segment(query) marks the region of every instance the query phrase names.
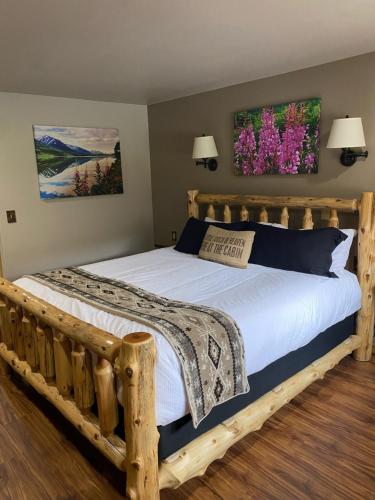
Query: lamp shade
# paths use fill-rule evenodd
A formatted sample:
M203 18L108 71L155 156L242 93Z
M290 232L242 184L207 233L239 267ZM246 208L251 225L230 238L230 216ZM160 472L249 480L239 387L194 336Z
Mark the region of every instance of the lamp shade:
M332 125L330 134L327 145L327 148L342 148L363 147L366 145L361 118L344 118L340 119L335 119Z
M218 152L216 146L213 136L203 136L194 138L194 143L192 157L194 159L213 158L218 156Z

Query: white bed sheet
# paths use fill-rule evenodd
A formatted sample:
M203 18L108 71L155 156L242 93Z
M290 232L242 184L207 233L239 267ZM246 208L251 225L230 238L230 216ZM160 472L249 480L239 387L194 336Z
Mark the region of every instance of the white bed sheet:
M221 310L233 317L241 329L244 341L247 375L256 373L277 359L307 344L321 332L360 309L361 292L356 276L345 270L335 279L264 267L251 264L246 270L233 268L200 259L196 256L180 253L171 247L81 267L85 270L109 278L125 281L168 298L207 305ZM131 332L146 331L154 335L157 347L156 381L157 413L157 425L166 425L189 412L188 404L180 365L177 357L170 345L159 332L140 324L101 311L76 299L72 299L27 278L21 278L15 282L21 287L63 310L120 338Z

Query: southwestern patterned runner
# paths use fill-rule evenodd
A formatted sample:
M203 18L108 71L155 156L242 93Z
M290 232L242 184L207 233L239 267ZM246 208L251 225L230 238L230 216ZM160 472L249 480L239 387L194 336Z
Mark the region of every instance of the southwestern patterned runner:
M74 267L70 267L33 275L28 277L61 293L80 300L106 312L145 324L159 331L172 346L181 362L192 419L195 428L209 414L213 407L249 390L245 369L243 341L239 329L234 320L222 312L208 307L170 300L148 292L133 285L116 280L107 279Z

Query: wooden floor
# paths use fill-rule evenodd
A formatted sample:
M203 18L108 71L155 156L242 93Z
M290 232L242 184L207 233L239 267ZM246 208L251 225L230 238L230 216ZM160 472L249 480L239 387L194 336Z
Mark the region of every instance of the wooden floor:
M323 381L318 381L269 420L259 432L249 435L232 448L223 459L214 463L208 470L206 476L191 481L177 490L162 492L162 500L183 499L197 499L201 500L226 499L232 500L253 499L375 499L375 363L358 363L347 357L337 368L327 374ZM76 433L55 410L17 379L0 379L0 499L22 500L69 499L122 499L120 492L124 486L122 476Z

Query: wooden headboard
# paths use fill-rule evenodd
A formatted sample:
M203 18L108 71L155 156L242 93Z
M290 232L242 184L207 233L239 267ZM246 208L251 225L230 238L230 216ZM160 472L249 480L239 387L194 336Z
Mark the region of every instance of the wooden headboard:
M339 227L339 214L344 211L358 215L357 227L358 231L358 278L362 291L362 304L357 316L357 333L362 339L361 346L353 353L356 360L366 361L371 358L374 332L375 300L374 290L375 284L375 196L373 192L364 192L360 199L282 196L203 194L196 190L188 190L188 216L199 218L201 205L206 207L205 215L212 218L221 219L225 222L231 222L233 210L239 212L239 219L243 221L249 220L249 208L256 208L259 213L258 218L259 222L268 222L270 209L280 209L278 222L288 228L289 216L289 209L303 209L302 229L313 229L314 225L313 216L313 210L329 210L328 227Z

